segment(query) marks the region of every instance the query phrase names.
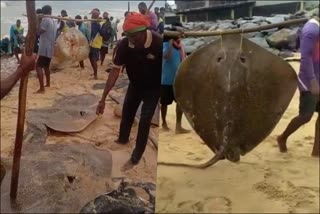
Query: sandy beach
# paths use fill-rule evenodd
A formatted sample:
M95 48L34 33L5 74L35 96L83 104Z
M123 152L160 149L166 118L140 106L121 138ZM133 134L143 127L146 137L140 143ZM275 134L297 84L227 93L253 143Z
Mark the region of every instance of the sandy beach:
M316 113L311 122L304 126L288 139L288 154L279 153L276 142L276 138L286 127L289 122L298 113L299 99L298 89L288 108L280 121L270 136L250 153L241 158L240 163L236 164L223 159L215 165L206 169L198 169L158 165L156 205L156 212L163 213L288 213L319 213L319 159L310 157L314 141L315 123L317 115ZM175 119L175 105L171 105L168 109L167 121L172 131L166 132L159 128L159 144L158 161L165 162L196 164L204 162L214 155L201 140L194 131L190 134L174 135ZM184 117L182 124L186 128L193 130ZM299 65L298 61L289 63L298 71Z
M33 171L37 170L37 164L23 164L32 159L38 163L46 162L48 167L44 172L49 169L51 170L50 161L45 152L41 152L41 154L29 154L24 158L24 150L22 155L20 179L18 195L18 199L22 204L18 211L27 212L79 212L82 207L88 202L98 196L114 189L114 184L111 180L112 177L124 177L136 182L147 182L156 183L156 177L157 149L149 142L142 160L139 165L128 171L122 172L120 169L129 158L135 145L135 140L137 132L137 124L135 123L130 136L130 143L127 145L118 145L113 142L117 138L120 121L119 117L115 116L114 111L116 104L111 100L107 99L105 113L80 134L83 137L92 140L87 140L65 134L50 132L46 141L45 145L67 145L72 144L82 146L90 145L89 149L84 151L84 155L91 160L100 164L95 166L91 169L85 166L76 169L76 184L69 184L62 179L63 185L66 190L59 197L63 202L46 207L48 201L53 193L43 189L42 184L43 180L37 180L37 185L32 187L24 178L32 176L39 179ZM93 90L93 85L99 83L105 83L107 76L105 70L112 56L110 52L101 68L99 64L98 74L99 80L92 80L91 72L93 73L89 61L85 59L85 69L83 70L75 66L68 67L51 75L51 87L46 89L46 94L34 94L38 89L39 85L35 71L32 71L29 77L28 89L27 110L46 107L50 107L57 99L69 95L77 95L89 93L101 97L103 90ZM8 193L10 188L11 169L16 127L19 88L18 83L8 96L1 101L1 158L5 165L7 172L1 186L1 213L6 212L15 212L9 205ZM13 59L5 59L1 61L1 71L2 79L17 64ZM104 161L95 153L99 151L108 151L112 157L112 163ZM108 168L112 167L111 175L102 171L100 174L92 176L92 171L99 170L97 169L100 165ZM111 94L116 95L123 94L123 91L115 90ZM51 178L55 187L59 187L58 180ZM61 164L65 164L67 169L68 164L70 160L65 161L61 160ZM152 131L156 137L157 127L152 127ZM66 172L57 169L52 170L62 174ZM45 174L46 179L50 178L50 174ZM36 191L45 192L45 196ZM70 164L71 168L77 166ZM28 145L33 143L28 141Z

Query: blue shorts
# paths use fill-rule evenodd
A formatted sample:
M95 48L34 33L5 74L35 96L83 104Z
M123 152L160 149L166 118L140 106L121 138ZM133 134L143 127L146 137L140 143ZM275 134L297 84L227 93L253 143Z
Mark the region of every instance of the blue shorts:
M100 50L101 49L90 47L89 58L94 60L97 61L99 60Z

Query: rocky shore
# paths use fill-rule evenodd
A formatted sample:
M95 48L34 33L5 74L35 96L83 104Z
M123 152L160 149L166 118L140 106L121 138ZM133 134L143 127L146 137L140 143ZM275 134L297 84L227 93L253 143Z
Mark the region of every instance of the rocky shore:
M265 25L278 23L289 20L301 18L311 18L315 13L319 12L319 8L314 8L307 11L299 11L295 14L279 14L269 17L257 16L241 18L234 20L219 20L215 22L193 22L183 23L183 27L188 31L211 31L233 29L239 28L244 29L256 27ZM289 26L285 28L279 28L244 34L246 38L277 55L284 58L293 56L293 52L296 52L299 48L299 33L303 25L297 25L293 26ZM185 47L186 54L188 54L219 38L219 36L215 36L211 37L185 38L182 41Z

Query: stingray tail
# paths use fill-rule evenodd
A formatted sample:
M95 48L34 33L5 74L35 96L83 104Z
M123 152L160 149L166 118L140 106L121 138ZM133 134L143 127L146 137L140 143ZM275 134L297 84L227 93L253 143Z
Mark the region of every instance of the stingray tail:
M190 164L176 163L158 162L158 165L175 166L184 167L199 168L203 169L213 165L219 161L220 160L224 158L224 154L226 149L226 145L224 143L220 148L216 155L206 162L202 164L194 165Z

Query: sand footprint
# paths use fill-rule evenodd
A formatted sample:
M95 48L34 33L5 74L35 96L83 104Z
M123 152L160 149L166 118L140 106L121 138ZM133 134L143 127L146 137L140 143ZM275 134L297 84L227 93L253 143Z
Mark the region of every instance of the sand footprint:
M218 197L207 197L204 201L203 209L202 212L207 213L213 213L211 212L218 213L231 213L232 211L232 202L229 198L220 196L216 196Z

